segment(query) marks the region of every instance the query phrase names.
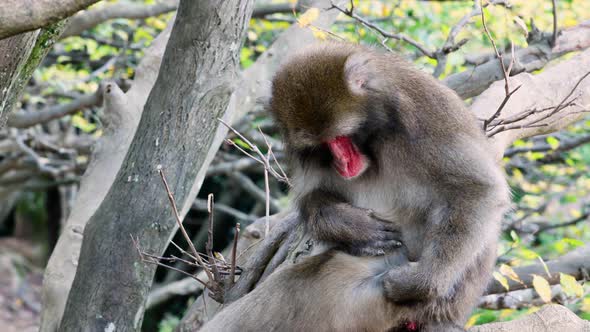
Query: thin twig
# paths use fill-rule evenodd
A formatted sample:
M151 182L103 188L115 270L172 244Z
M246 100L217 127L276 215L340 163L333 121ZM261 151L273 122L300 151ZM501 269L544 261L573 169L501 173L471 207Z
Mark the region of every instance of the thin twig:
M354 11L354 6L349 9L340 7L331 0L331 5L330 9L335 9L356 20L368 28L372 30L376 31L380 34L385 37L403 41L413 46L418 49L421 53L430 58L436 59L435 53L427 49L427 48L411 38L403 34L399 34L391 33L386 31L362 17L358 16Z
M211 192L208 196L208 203L207 201L208 209L208 215L209 213L208 222L208 237L206 245L206 250L208 257L208 261L211 265L213 273L215 280L221 280L219 272L217 266L214 262L214 256L212 248L213 248L213 233L214 211L214 196Z
M553 25L553 33L551 42L551 46L554 47L556 45L557 35L558 26L557 21L557 5L556 0L552 0L552 5Z
M486 132L490 123L494 120L499 117L504 107L507 103L510 98L521 86L516 87L514 90L510 91L509 82L509 77L515 60L514 55L514 45L511 41L511 55L510 62L508 68L506 68L504 61L503 55L499 51L495 41L492 36L487 26L485 16L484 7L482 1L483 0L479 0L481 9L481 19L484 31L486 35L490 41L493 47L496 57L497 57L502 71L505 84L505 97L500 105L497 110L493 113L491 117L484 121L483 126L484 133Z
M172 207L177 224L180 229L192 252L197 261L203 268L206 273L210 283L211 283L215 280L210 270L205 268L205 264L198 253L184 227L183 227L181 219L179 215L175 200L171 191L170 190L163 171L161 168L157 168L166 190L170 203Z
M237 223L235 229L232 251L231 256L231 267L229 279L232 286L235 282L235 271L237 263L236 255L237 251L237 245L239 236L240 228L240 223Z
M134 245L139 254L142 261L148 263L153 264L167 268L178 272L186 275L192 278L201 283L204 287L208 287L207 283L204 282L194 275L182 270L166 264L162 263L158 260L153 258L147 259L146 258L146 253L142 252L140 248L138 239L136 239L131 235L130 235L132 242Z

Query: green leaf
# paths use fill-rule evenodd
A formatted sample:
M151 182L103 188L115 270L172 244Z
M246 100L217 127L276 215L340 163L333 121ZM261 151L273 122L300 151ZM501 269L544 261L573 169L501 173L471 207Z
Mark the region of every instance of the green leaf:
M96 129L96 125L88 122L85 118L78 114L76 114L72 116L71 121L73 126L87 133L91 132Z
M552 136L546 138L547 143L550 145L553 150L557 149L559 147L560 143L558 139Z
M560 284L565 294L570 297L583 297L584 293L583 286L577 282L573 276L566 274L560 272Z
M233 141L235 144L243 148L248 150L252 150L250 145L241 139L239 138L234 138Z

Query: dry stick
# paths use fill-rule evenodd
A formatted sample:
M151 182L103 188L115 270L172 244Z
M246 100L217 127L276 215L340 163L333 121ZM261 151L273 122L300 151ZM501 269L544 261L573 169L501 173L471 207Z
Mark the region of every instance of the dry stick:
M231 267L229 279L232 286L235 282L235 271L237 262L236 255L237 250L237 246L240 230L240 223L237 223L235 229L232 251L231 256Z
M262 164L264 166L265 188L266 200L265 198L266 212L265 237L268 236L270 229L270 191L268 174L271 173L277 180L285 182L289 185L291 183L280 166L279 167L283 175L280 174L271 166L270 157L273 156L272 151L272 147L259 127L259 129L267 145L269 153L265 156L259 148L248 140L247 138L221 119L218 120L247 144L251 150L255 152L259 157L258 159L238 146L232 140L227 140L225 141L234 146L243 153Z
M130 235L132 242L136 248L140 257L142 261L150 264L154 264L160 266L173 270L186 275L194 279L200 283L206 288L208 287L207 283L201 280L196 276L187 272L169 265L162 263L157 259L146 253L141 251L138 240L133 237L133 235ZM149 257L151 259L146 259L145 257Z
M486 23L485 16L484 7L481 0L479 0L481 9L481 18L484 31L486 35L490 41L492 45L497 58L498 58L503 75L505 84L505 97L501 104L491 117L486 120L484 120L483 127L485 133L489 124L497 118L499 117L504 107L507 103L510 98L521 86L516 87L513 91L510 91L508 78L513 66L515 60L514 57L514 45L515 44L511 43L511 56L510 63L508 69L505 66L503 56L499 51L495 42L488 28Z
M158 171L165 187L171 205L173 210L176 221L185 239L188 243L191 250L197 261L203 268L207 275L210 285L215 280L211 272L207 269L205 264L198 253L186 231L182 224L182 222L178 212L175 200L171 191L170 190L163 171L160 167Z
M273 159L280 171L282 176L289 187L293 186L292 185L286 173L283 168L282 168L275 155L271 145L266 137L266 136L262 131L259 125L258 129L263 138L264 141L268 148L268 152Z
M546 126L549 124L547 123L538 124L538 123L551 117L562 110L570 106L576 105L574 102L576 98L572 98L574 99L569 101L568 100L572 95L585 78L586 78L590 75L590 71L581 77L567 95L562 99L558 105L554 107L550 107L549 109L553 109L551 112L527 123L523 124L514 124L509 126L499 125L493 128L496 128L486 135L491 137L501 132L517 129L526 128ZM528 116L532 114L539 113L534 110L522 112ZM580 112L581 114L589 111L585 110ZM523 120L527 118L524 116ZM575 112L570 114L575 114Z
M553 47L556 45L557 33L558 26L557 21L557 8L556 0L552 0L552 4L553 24L553 33L552 37L551 46Z
M208 208L208 237L206 245L206 250L208 258L208 263L212 266L213 273L215 280L221 280L218 268L214 261L214 257L212 248L213 246L213 232L214 210L214 196L211 192L208 196L208 200L207 204Z

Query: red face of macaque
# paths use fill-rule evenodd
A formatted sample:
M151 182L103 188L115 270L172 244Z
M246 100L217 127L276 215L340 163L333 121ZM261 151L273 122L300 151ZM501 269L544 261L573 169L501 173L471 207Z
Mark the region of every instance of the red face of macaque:
M348 180L353 179L361 175L366 169L368 165L368 160L359 150L349 137L345 136L339 136L326 142L333 156L333 166L342 177Z

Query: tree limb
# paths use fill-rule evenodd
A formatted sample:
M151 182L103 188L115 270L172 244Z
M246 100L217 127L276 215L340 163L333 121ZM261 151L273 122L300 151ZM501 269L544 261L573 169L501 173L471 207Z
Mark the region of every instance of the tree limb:
M102 89L98 88L94 94L83 95L67 104L59 104L49 107L44 110L32 112L21 111L10 114L7 124L9 127L18 128L25 128L29 127L63 117L63 116L71 114L79 110L100 104L102 100Z
M511 77L509 81L512 86L522 85L521 89L508 101L502 113L502 119L512 118L531 110L546 110L550 112L559 105L557 101L562 100L571 93L574 100L571 105L545 119L546 113L541 112L533 113L526 117L520 129L503 131L497 134L490 140L495 154L498 159L502 158L505 150L517 139L555 132L580 119L590 107L590 79L579 80L590 71L590 50L586 50L570 60L562 62L536 75L524 73ZM494 111L491 107L495 107L504 97L504 89L503 82L497 82L474 100L471 109L479 119L488 119ZM544 120L533 126L526 126L526 124L533 123L540 119ZM577 88L572 90L578 84Z
M104 22L109 20L122 18L127 19L141 19L161 15L176 10L178 6L178 0L167 0L152 4L142 4L127 2L122 2L111 4L81 12L73 16L69 21L69 23L61 37L62 38L79 35L84 31L92 28ZM288 14L298 12L302 9L302 5L298 4L285 3L283 4L270 4L260 5L255 8L252 14L252 18L263 18L269 15L280 13Z
M17 0L3 0L0 4L0 40L17 34L37 29L57 22L99 1L100 0L62 0L58 2L47 0L31 0L27 1Z
M23 91L24 87L41 61L49 51L64 28L64 22L58 22L38 31L28 32L0 40L0 129L4 126L7 116L12 110L20 98Z
M67 26L60 38L64 38L81 34L84 31L94 27L99 24L108 20L119 18L132 19L140 19L155 16L176 10L178 4L178 0L168 0L149 5L127 2L121 2L110 4L97 8L81 12L71 17Z
M514 75L524 72L531 72L542 68L549 62L570 52L582 50L590 47L590 21L585 21L576 26L561 31L554 47L550 47L551 35L544 35L534 42L533 42L526 48L516 50L514 54L514 65L509 74ZM471 70L447 76L443 81L447 86L454 90L464 99L470 98L479 95L485 90L494 82L503 78L503 70L498 66L497 59L493 58L486 62L478 65ZM511 55L505 53L504 62L507 68L512 60Z

